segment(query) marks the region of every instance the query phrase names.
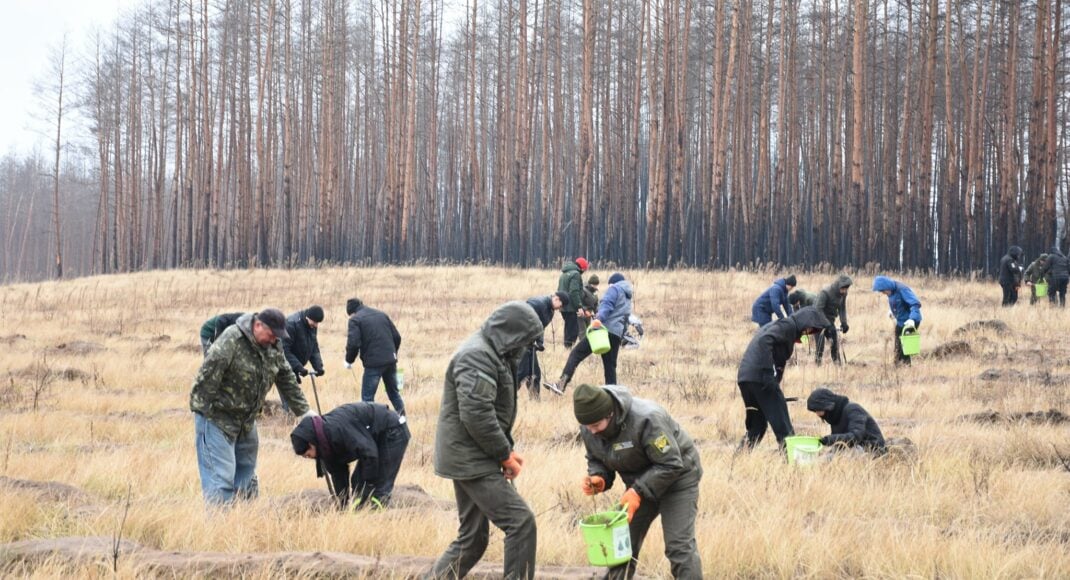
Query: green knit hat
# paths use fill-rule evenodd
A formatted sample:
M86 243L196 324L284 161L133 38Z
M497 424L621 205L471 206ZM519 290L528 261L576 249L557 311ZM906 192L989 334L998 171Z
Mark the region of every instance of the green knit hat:
M573 397L574 401L574 413L577 420L581 425L589 425L597 422L609 416L613 411L614 406L612 396L603 388L593 386L589 384L581 384L575 389Z

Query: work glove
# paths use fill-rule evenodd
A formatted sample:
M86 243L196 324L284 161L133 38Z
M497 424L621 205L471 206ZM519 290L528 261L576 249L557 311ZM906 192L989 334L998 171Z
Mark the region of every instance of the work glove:
M311 409L305 413L298 417L298 422L299 422L305 419L305 418L319 416L319 414L315 411Z
M302 382L302 375L300 374L295 373L295 379L297 384L300 385Z
M533 347L535 351L540 352L546 351L545 350L545 345L542 343L536 343Z
M824 446L828 446L831 444L830 437L828 436L823 436L819 438L819 442Z
M914 330L916 326L914 321L912 319L908 319L905 323L903 327L904 327L904 330Z
M352 369L353 367L353 363L347 362L344 363L344 368L347 369Z
M591 324L591 328L598 329L603 327L602 321L598 319L594 319Z
M619 503L626 508L629 523L631 522L636 512L639 508L641 503L641 497L634 489L629 488L622 497Z
M848 333L849 329L849 325L846 323L841 323L840 327L840 331L844 334Z
M605 490L605 481L603 477L595 475L584 476L581 486L584 495L588 496L592 496L596 494L601 493Z
M323 376L325 373L325 369L321 369L323 368L315 370L315 376Z
M501 462L505 479L512 480L518 477L521 471L524 462L524 458L514 451L511 451L509 457L505 460Z
M295 374L300 377L308 376L309 372L307 368L303 367L299 367L294 369Z

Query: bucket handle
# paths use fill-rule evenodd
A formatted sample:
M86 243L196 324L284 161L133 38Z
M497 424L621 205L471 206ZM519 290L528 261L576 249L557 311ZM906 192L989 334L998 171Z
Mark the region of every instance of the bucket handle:
M627 517L627 509L625 505L620 505L618 510L613 510L615 515L611 520L601 525L604 527L610 527L616 524L620 521L621 517ZM582 518L580 520L582 523Z
M904 328L900 336L910 336L914 335L918 332L916 327L912 328L914 329L910 329Z

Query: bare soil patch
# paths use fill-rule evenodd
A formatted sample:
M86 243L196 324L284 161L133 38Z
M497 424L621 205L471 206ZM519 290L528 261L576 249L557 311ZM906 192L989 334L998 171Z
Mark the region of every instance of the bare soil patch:
M91 354L107 350L104 346L98 343L85 341L73 341L65 343L61 343L47 349L45 353L52 354L71 354L78 355Z
M1054 408L1047 411L1038 411L1007 413L1001 413L997 411L988 411L960 416L959 420L983 424L994 424L1017 423L1062 425L1070 422L1070 417Z
M0 477L0 485L23 491L27 491L37 495L40 501L59 502L82 505L90 503L92 499L87 493L77 487L53 481L37 481Z
M974 321L960 327L953 332L952 336L959 338L974 335L981 332L989 332L1001 334L1007 334L1011 332L1010 327L1002 320L980 320Z

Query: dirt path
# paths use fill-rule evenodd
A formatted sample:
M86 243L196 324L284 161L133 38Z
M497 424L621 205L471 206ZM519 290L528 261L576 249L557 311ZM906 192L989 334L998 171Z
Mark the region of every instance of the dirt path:
M416 578L429 569L433 562L433 558L411 557L374 557L332 552L221 553L215 552L169 552L152 549L124 539L119 548L119 567L133 566L138 576L167 577L237 577L267 573L272 576L386 579ZM0 545L0 569L16 563L32 566L46 562L64 562L76 567L86 566L112 568L113 539L105 537L68 537L43 540L32 540ZM600 578L605 573L603 569L588 567L541 566L535 577L542 579L576 580ZM492 580L502 576L500 563L486 562L478 564L467 578Z

